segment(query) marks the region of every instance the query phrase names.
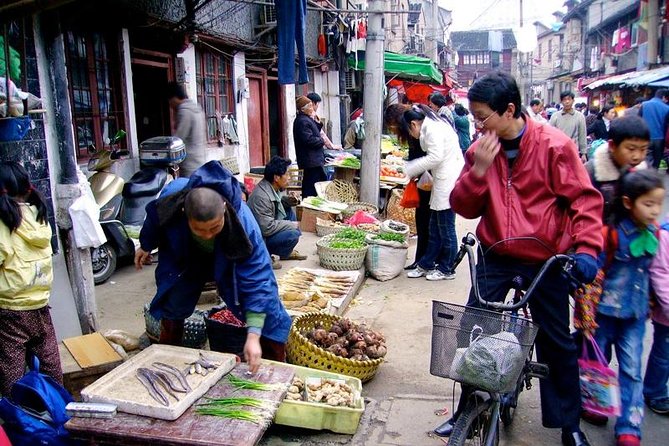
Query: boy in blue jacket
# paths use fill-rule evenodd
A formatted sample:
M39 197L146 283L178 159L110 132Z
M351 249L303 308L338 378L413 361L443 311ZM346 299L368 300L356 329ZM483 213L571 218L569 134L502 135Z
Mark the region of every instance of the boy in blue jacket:
M255 218L242 199L239 183L218 161L210 161L195 171L183 188L151 202L147 207L147 215L140 234L140 247L135 254L135 264L138 270L150 259L150 252L156 248L160 249L160 259L156 271L157 292L150 305L150 313L161 321L160 343L177 345L182 343L184 321L194 310L205 283L214 280L227 306L248 328L247 339L244 348L244 355L251 371L255 373L259 366L261 357L281 361L285 361L285 347L291 320L279 298L277 283L271 267L271 260Z

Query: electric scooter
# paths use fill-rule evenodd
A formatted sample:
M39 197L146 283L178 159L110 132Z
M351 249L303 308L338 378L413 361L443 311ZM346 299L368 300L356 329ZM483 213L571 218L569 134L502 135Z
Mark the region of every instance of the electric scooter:
M178 170L175 166L178 162L169 164L152 163L154 167L143 166L126 182L118 175L112 172L112 166L120 159L130 153L126 150L121 150L118 145L119 141L126 136L126 132L120 129L110 142L109 149L97 150L92 146L88 149L92 156L88 165L88 171L95 172L89 179L90 186L100 210L100 223L108 241L97 248L91 248L91 253L94 281L96 285L104 282L112 275L120 260L133 260L135 252L135 241L145 217L145 208L148 203L158 197L163 188L171 181Z

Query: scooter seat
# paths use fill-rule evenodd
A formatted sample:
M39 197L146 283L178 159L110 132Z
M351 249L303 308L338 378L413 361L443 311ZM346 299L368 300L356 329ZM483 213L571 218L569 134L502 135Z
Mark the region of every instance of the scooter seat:
M133 198L149 196L157 196L164 186L167 180L167 173L164 169L154 168L143 168L132 176L129 181L124 184L122 195L125 198Z

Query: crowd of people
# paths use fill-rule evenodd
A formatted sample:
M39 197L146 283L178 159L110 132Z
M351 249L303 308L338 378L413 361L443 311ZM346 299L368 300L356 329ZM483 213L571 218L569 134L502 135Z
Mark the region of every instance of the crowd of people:
M415 181L424 176L432 186L421 190L416 214L417 244L415 260L406 267L409 279L448 280L455 278L456 215L479 220L476 232L483 251L476 268L479 291L486 301L502 301L514 280L530 283L553 254L568 254L574 258L573 277L582 285L598 281L602 296L590 319L580 321L581 336L591 336L609 361L614 348L619 364L621 412L614 426L617 446L635 446L641 443L644 406L659 414L669 415L669 223L662 221L662 206L666 193L659 168L668 142L669 91L662 89L621 118L612 106L605 104L589 124L568 90L561 94L561 108L546 117L540 99L534 99L524 111L516 80L508 74L497 72L479 78L468 90L469 110L436 92L422 104L393 104L384 111L385 126L410 148L405 173ZM161 322L160 343L182 344L185 319L192 313L205 283L215 282L229 309L249 327L243 354L254 372L262 357L283 361L291 321L279 298L272 254L281 259L305 259L294 249L301 236L293 210L297 202L283 193L288 185L291 160L275 156L266 164L263 179L244 202L238 180L217 161L205 163L190 151L189 177L174 182L157 200L149 204L134 262L138 269L151 260L151 252L159 247L161 260L156 270L157 291L149 310ZM6 162L0 171L0 393L6 394L25 369L27 353L38 355L45 373L63 381L48 305L51 280L51 233L43 200L20 165ZM561 429L564 446L586 446L590 444L580 427L580 418L595 424L607 423L607 418L580 408L578 349L570 328L569 297L576 289L559 268L547 272L529 303L533 320L541 327L536 342L537 361L548 364L549 374L540 384L543 426ZM316 196L315 183L326 179L324 149L342 149L327 138L317 112L320 95L298 96L293 130L298 166L303 171L302 196ZM179 131L194 127L187 113L195 114L182 91L174 90L173 101L183 123ZM654 336L644 378L642 374L643 339L648 315L653 319ZM448 437L472 389L465 385L454 416L434 431ZM355 138L360 138L361 115L351 120ZM588 134L602 142L590 153L587 141ZM475 308L481 305L472 290L467 305ZM479 136L472 142L469 115Z
M438 93L427 98L429 108L419 104L394 104L385 109L385 126L410 148L406 172L416 180L426 171L431 172L435 186L430 193L424 191L416 211L417 245L415 261L407 267L409 278L425 277L429 280L452 279L456 245L455 214L471 219L479 218L477 233L484 254L477 265L477 282L484 300L501 301L515 279L521 278L526 287L537 274L543 263L553 254L564 253L574 256L574 275L581 284L597 283L601 288L601 302L587 323L581 323L579 336L591 336L609 361L614 348L619 362L621 413L615 425L616 445L633 446L641 443L644 405L659 414L669 415L667 384L669 377L669 279L669 224L660 224L665 191L661 174L657 170L664 156L669 110L669 93L661 88L651 100L641 101L623 117L617 117L613 105L605 104L587 123L584 104L575 104L573 92L562 92L560 108L547 114L540 99L531 100L528 108L523 110L517 84L510 75L495 73L483 76L468 91L469 109L475 125L474 143L463 141L459 132L458 117L466 116L463 105L444 102ZM570 332L569 295L579 294L557 269L543 279L529 304L532 318L542 327L536 341L538 361L549 365L549 378L541 382L541 403L544 427L561 428L563 445L590 445L580 428L579 417L595 425L607 422L609 418L581 409L578 356L582 354ZM657 303L652 308L654 339L644 379L642 373L643 334L651 300ZM436 434L449 437L472 389L463 385L460 402L452 418L434 430ZM480 306L472 291L467 306Z

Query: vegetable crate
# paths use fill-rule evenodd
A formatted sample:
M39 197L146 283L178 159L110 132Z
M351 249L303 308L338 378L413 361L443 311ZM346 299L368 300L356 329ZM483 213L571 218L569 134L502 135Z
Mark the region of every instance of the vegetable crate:
M365 409L365 402L361 396L362 386L360 379L335 373L286 364L280 366L290 367L295 370L295 376L305 380L312 377L328 379L342 380L352 388L357 396L354 407L335 407L322 403L285 400L281 403L275 416L274 423L283 425L318 430L326 429L336 433L349 434L354 434L357 430L362 415Z
M319 322L327 330L342 317L321 313L308 313L293 320L286 346L287 359L289 363L334 373L338 373L357 378L364 382L371 380L384 360L381 358L364 361L354 360L337 356L324 349L317 346L300 333L313 329Z

